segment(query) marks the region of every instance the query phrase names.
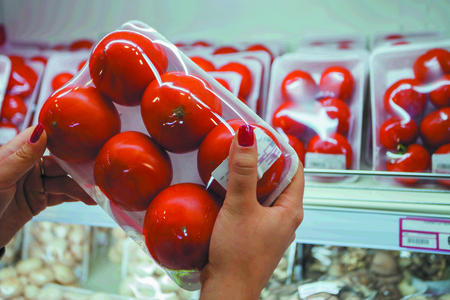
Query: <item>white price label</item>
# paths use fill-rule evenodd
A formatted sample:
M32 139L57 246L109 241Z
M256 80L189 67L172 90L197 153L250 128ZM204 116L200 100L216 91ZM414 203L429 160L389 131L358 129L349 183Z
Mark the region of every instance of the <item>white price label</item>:
M450 174L450 153L446 153L448 154L433 154L432 157L432 167L433 173Z
M318 281L320 282L316 282L308 284L300 285L298 288L300 298L303 299L311 295L323 292L331 294L337 294L339 293L339 289L336 283L330 282Z
M307 152L305 156L305 168L332 169L346 169L346 158L345 154L329 154L319 153Z
M0 129L0 146L5 144L11 140L17 135L17 131L13 128L9 128L5 127Z
M414 248L419 249L430 249L442 251L450 251L450 220L446 219L416 218L414 217L409 217L405 218L400 218L400 247Z
M265 172L269 169L282 154L282 152L273 140L259 128L255 128L254 132L257 145L258 157L258 180L263 176ZM212 173L212 177L225 189L227 189L229 172L229 158L227 157Z

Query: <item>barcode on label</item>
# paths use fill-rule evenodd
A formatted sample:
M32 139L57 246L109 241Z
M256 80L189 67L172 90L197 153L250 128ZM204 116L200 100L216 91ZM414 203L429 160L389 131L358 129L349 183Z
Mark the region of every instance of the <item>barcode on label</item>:
M443 170L450 170L450 164L437 164L437 168Z
M415 238L408 238L407 240L408 244L414 244L423 245L427 245L431 242L427 239Z

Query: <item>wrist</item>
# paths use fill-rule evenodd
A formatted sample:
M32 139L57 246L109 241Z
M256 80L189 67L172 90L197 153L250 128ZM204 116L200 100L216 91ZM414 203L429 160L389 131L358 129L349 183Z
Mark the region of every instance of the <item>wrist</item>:
M258 288L261 285L248 279L241 279L237 276L233 276L231 273L226 276L212 276L205 280L202 285L201 291L201 295L200 300L207 300L211 299L218 300L226 299L227 300L231 299L236 300L250 300L254 299L256 300L259 298L262 288Z

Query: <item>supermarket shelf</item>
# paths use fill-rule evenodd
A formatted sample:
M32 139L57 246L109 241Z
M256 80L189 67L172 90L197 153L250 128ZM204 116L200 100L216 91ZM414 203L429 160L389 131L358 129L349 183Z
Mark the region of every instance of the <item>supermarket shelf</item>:
M403 250L449 254L449 252L443 251L404 248L400 247L400 218L410 217L433 218L442 218L442 215L422 213L399 213L387 211L368 210L345 208L319 207L315 206L305 205L305 215L304 220L296 232L296 241L302 243L319 244L380 249Z

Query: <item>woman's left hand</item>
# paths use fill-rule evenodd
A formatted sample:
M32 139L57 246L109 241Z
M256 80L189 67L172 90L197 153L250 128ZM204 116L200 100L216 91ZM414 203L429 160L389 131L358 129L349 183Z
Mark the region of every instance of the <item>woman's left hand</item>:
M41 124L35 127L31 127L25 130L8 143L0 147L0 248L6 245L19 230L29 221L47 207L67 202L81 201L89 205L96 204L86 192L72 179L66 173L50 156L42 157L47 146L47 136Z

